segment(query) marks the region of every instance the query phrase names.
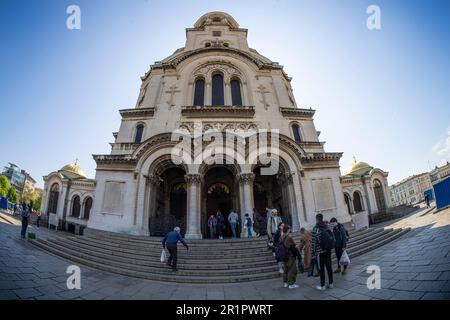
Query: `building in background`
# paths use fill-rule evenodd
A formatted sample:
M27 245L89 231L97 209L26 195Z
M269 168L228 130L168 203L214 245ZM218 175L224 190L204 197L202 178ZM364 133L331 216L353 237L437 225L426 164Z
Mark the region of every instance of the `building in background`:
M352 216L352 220L357 229L368 226L369 222L369 215L380 213L384 212L391 207L387 177L389 173L372 166L365 162L357 162L356 158L347 172L341 179L341 183L344 195L344 198L348 213Z
M408 177L395 184L390 187L390 191L391 201L394 206L407 205L412 205L416 204L425 200L425 192L433 188L432 187L430 173L426 172Z
M446 164L440 167L437 166L430 172L430 176L431 182L433 185L445 179L450 176L450 164L447 160Z
M23 198L24 194L33 193L35 189L36 180L31 177L31 175L24 170L20 168L16 165L12 163L9 163L9 166L5 167L4 168L2 175L6 176L11 185L14 187L20 200Z

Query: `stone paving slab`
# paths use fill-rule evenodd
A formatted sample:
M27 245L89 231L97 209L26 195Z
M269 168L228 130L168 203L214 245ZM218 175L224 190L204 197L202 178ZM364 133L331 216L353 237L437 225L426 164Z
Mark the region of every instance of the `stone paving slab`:
M397 300L442 299L450 300L450 209L434 215L430 214L423 217L418 217L415 226L410 218L403 223L415 229L396 240L371 252L353 259L346 275L334 274L334 288L322 292L315 289L319 279L314 277L308 278L305 274L299 275L297 283L301 287L292 290L283 288L281 278L256 282L218 285L210 284L203 285L166 283L126 277L80 266L82 278L81 290L69 290L66 285L67 277L66 270L71 262L39 250L26 241L20 239L20 227L0 222L0 285L0 300L30 299L43 300L81 299L95 300L138 299L217 300L232 299L239 300L254 299L258 300L269 299L278 300L291 299L352 300L389 299ZM378 265L381 270L381 290L371 290L367 289L367 268L371 265ZM54 231L42 229L39 233L57 236ZM402 221L396 221L394 226L403 227Z

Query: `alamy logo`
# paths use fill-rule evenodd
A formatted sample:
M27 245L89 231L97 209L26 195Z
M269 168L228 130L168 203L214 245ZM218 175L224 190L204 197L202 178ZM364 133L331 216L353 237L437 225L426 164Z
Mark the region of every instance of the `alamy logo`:
M370 15L368 16L366 24L368 29L371 30L381 30L381 10L379 6L377 5L371 5L367 8L366 13Z
M66 21L66 25L69 30L80 30L81 28L81 10L79 6L75 5L69 5L66 10L66 13L69 14L69 15Z
M69 265L65 273L70 274L66 282L66 285L69 290L73 290L75 289L80 290L81 288L81 270L79 266L73 265Z
M380 267L375 265L372 265L367 267L367 273L372 274L368 277L367 282L367 287L369 290L380 289L381 289L381 272Z

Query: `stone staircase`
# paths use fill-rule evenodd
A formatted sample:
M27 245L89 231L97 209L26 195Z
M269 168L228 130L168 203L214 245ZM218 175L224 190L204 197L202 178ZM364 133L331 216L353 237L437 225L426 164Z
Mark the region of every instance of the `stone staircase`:
M159 261L161 252L161 238L154 238L104 233L99 233L86 236L60 236L44 239L29 240L32 244L51 253L76 263L101 270L128 276L153 280L186 283L228 283L254 281L279 277L278 268L271 251L267 249L266 238L223 240L189 240L190 251L179 245L178 253L178 271L174 272L167 266ZM347 251L351 259L381 246L405 234L410 229L385 229L379 228L354 231L350 232L350 240L347 247ZM294 234L294 238L298 243L298 234Z

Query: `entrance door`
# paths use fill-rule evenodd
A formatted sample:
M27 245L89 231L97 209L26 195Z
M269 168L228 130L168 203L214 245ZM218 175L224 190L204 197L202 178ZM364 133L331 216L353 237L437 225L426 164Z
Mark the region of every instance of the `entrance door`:
M224 237L231 237L231 232L230 227L227 222L228 216L232 208L232 200L230 192L230 188L224 183L214 183L208 187L207 192L206 206L207 212L207 217L214 214L214 215L219 211L221 212L224 218L226 227L223 233Z

